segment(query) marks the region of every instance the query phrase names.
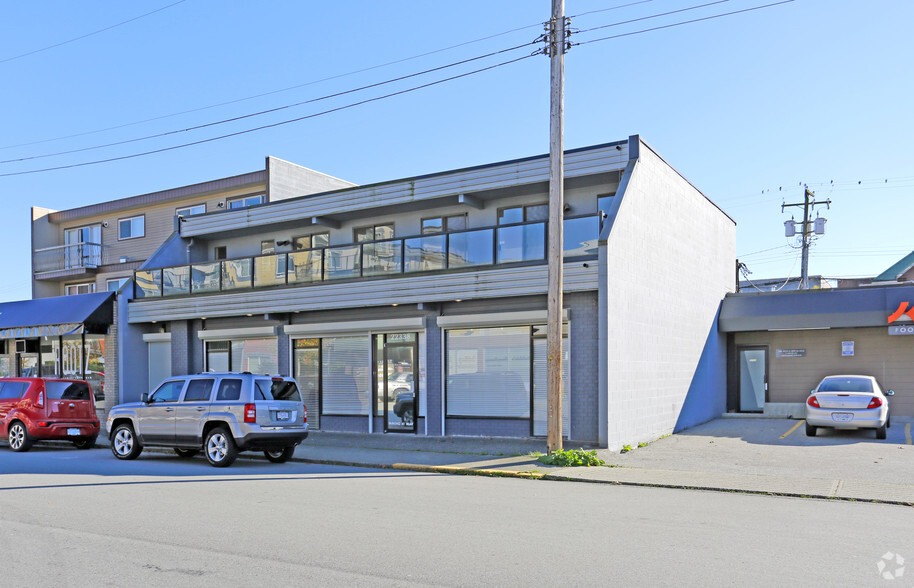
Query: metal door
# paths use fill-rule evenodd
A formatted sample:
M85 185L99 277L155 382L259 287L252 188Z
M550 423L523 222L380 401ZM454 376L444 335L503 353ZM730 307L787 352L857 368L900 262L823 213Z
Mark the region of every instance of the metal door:
M768 383L767 355L768 351L766 346L738 347L739 412L762 412L767 397Z

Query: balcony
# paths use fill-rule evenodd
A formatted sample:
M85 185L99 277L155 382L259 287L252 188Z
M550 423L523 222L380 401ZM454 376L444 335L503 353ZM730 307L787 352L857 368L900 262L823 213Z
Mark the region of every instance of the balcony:
M225 260L212 261L135 271L134 276L134 297L138 299L197 295L267 288L299 286L340 281L411 275L432 272L436 273L522 264L545 264L547 222L537 221L379 241L367 242ZM564 257L569 258L592 258L597 256L597 242L601 226L600 214L564 219Z
M84 242L80 243L37 249L33 253L33 270L37 279L61 280L94 275L99 267L107 263L107 246L97 243Z

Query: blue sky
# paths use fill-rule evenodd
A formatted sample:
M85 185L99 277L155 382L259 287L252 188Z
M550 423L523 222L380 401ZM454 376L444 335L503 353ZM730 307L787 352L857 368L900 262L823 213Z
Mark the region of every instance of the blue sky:
M737 222L737 252L757 279L799 274L798 252L783 235L782 201L802 198L803 183L831 202L826 233L812 248L809 273L836 276L875 275L914 248L905 220L914 186L913 44L908 30L914 19L914 3L904 0L798 0L780 6L572 47L566 58L566 149L640 136ZM413 0L313 2L265 0L255 3L208 0L50 1L6 4L0 20L0 70L6 91L0 94L0 160L17 160L169 132L316 98L532 42L550 13L550 0L500 0L448 2ZM538 56L434 86L298 122L208 143L120 161L24 175L0 175L6 252L1 261L0 301L29 298L29 207L70 208L258 170L268 154L361 184L546 153L549 145L549 62ZM79 153L0 164L0 174L75 164L159 149L312 114L527 55L537 46L530 46L421 77L231 123ZM706 4L700 0L653 0L609 10L638 0L565 0L579 42L760 6L777 0L730 0L671 15L585 32L592 28ZM47 50L30 53L159 10L155 13ZM380 67L374 67L454 46L459 47Z

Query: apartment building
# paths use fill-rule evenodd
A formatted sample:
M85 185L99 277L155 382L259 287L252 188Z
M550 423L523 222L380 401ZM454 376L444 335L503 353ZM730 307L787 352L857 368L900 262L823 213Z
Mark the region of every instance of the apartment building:
M70 376L88 379L99 398L99 408L116 403L118 397L115 378L117 317L114 294L133 278L133 273L174 234L180 220L218 210L239 210L304 194L354 186L348 182L272 157L267 157L264 169L253 172L192 185L59 211L32 207L32 300L0 303L0 375Z
M313 429L377 434L539 436L546 434L545 347L549 163L545 155L363 186L343 187L234 210L226 207L184 217L158 250L132 272L133 281L116 300L118 400L134 401L168 375L228 369L291 375L300 382ZM619 448L719 416L725 409L726 337L717 330L717 314L723 296L733 290L735 223L638 137L569 151L565 155L563 431L567 439Z

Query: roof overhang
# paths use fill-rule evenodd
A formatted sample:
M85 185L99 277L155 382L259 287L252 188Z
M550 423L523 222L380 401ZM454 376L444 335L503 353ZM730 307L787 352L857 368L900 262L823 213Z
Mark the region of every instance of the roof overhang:
M72 335L86 333L103 333L113 321L113 305L116 294L112 292L98 293L0 303L0 339L12 339Z

